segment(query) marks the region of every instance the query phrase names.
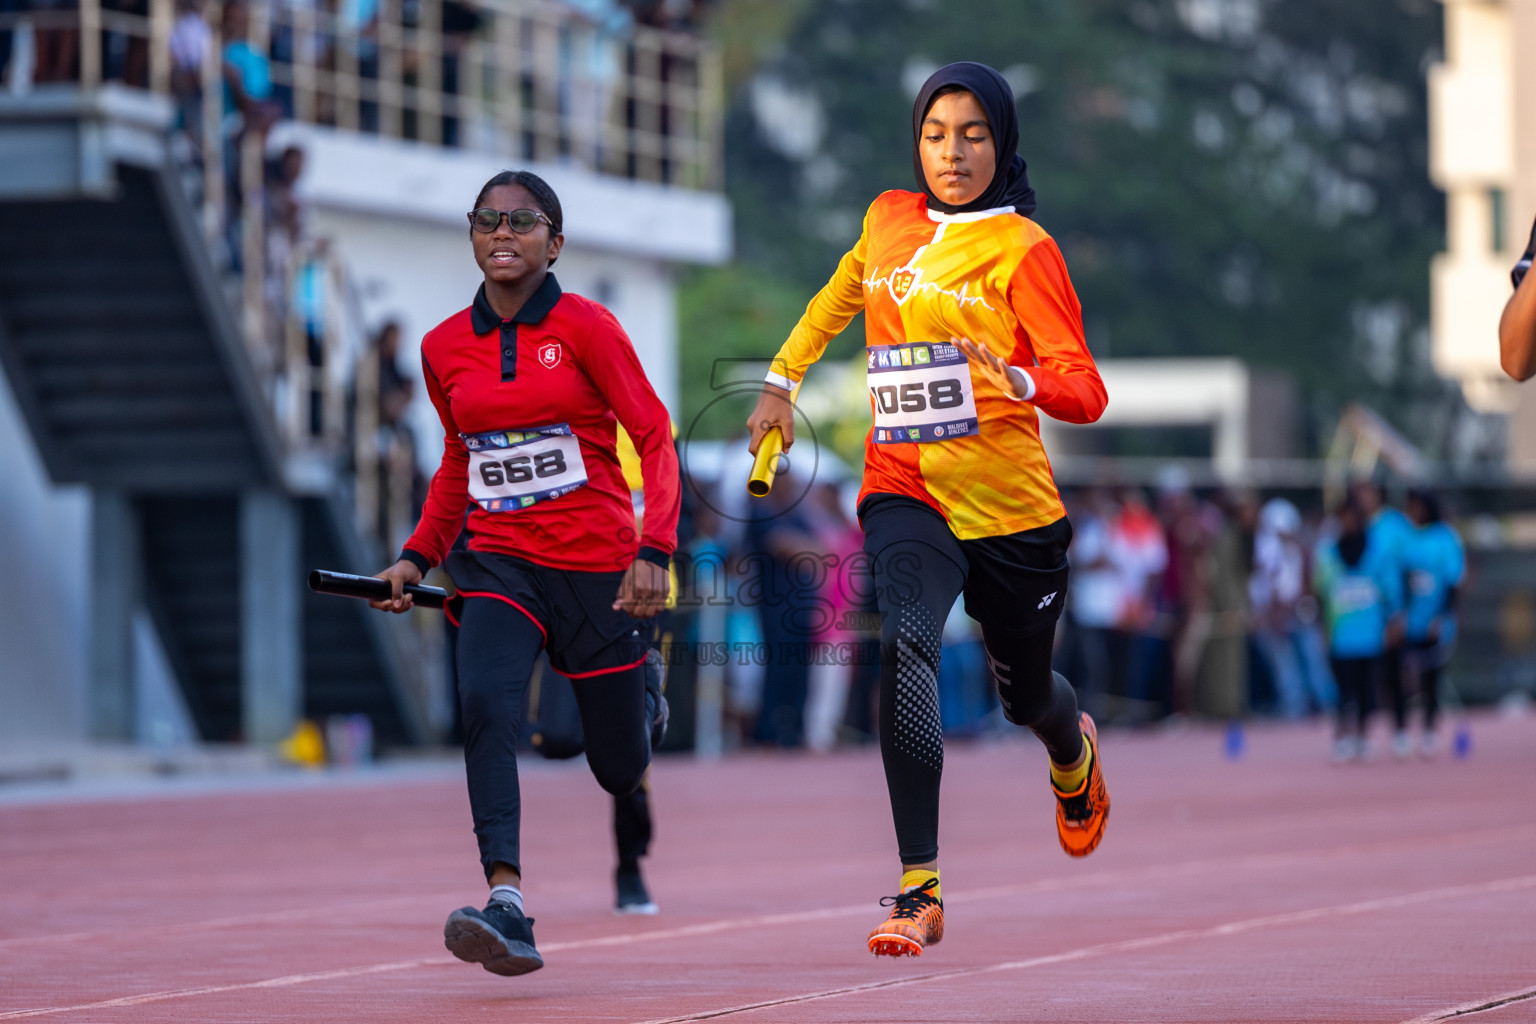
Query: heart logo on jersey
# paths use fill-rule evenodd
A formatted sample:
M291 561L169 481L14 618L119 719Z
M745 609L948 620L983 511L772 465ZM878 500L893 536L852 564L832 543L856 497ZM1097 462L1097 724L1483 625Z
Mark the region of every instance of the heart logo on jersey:
M561 345L557 342L551 342L541 347L538 352L539 360L544 367L552 369L560 363L562 356Z
M909 265L892 271L888 279L889 292L898 305L902 305L909 298L922 275L922 268L914 268Z

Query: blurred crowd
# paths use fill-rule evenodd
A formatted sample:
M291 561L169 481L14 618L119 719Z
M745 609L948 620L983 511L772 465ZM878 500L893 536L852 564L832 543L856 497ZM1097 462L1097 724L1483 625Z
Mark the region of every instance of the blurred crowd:
M1439 687L1456 638L1456 604L1465 572L1464 550L1433 491L1409 490L1400 510L1373 481L1357 483L1326 514L1317 492L1270 496L1195 489L1172 470L1154 488L1094 486L1065 495L1074 531L1071 586L1057 636L1055 667L1075 684L1081 703L1103 723L1136 725L1183 717L1228 721L1261 715L1289 719L1336 715L1338 760L1369 757L1365 729L1378 706L1390 709L1393 753L1433 752L1438 741ZM679 637L694 640L687 673L711 664L724 678L727 744L827 749L839 743L872 741L880 624L862 565L862 535L852 509L857 485L835 479L778 489L760 502L734 503L694 480L704 500L693 503L682 565ZM1004 730L980 637L958 601L945 627L939 686L945 734L965 737ZM716 604L719 626L704 622L700 612ZM1416 705L1422 727L1413 732Z

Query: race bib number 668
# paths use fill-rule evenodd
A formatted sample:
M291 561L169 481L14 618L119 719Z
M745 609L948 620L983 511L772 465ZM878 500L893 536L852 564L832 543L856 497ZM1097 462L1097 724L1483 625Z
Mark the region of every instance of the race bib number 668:
M534 428L462 436L469 458L469 495L482 509L489 512L515 511L568 493L586 484L587 478L578 440L569 425L563 423Z
M948 343L919 343L887 346L870 346L867 351L868 384L874 409L874 439L876 443L918 443L943 442L980 433L968 361L958 347Z

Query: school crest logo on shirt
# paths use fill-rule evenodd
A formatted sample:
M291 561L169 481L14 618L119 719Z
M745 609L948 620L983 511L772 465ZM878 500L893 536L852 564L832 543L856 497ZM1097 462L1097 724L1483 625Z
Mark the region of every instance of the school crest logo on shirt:
M562 350L559 342L550 342L540 347L538 354L540 363L546 368L552 369L560 364L562 356Z
M923 272L920 268L914 268L910 265L893 270L888 279L889 292L898 305L902 305L912 293Z

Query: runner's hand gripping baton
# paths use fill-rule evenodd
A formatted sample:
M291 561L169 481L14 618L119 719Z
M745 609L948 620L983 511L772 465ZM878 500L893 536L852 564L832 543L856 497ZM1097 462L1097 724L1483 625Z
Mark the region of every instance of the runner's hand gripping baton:
M784 451L784 442L782 430L775 426L768 429L761 440L747 485L748 493L755 497L764 497L769 494L776 476L786 459L781 459ZM798 383L787 397L792 406L799 389Z
M361 576L323 570L312 570L308 576L308 586L316 593L370 600L386 601L392 598L392 591L389 581L375 577ZM441 588L417 584L408 584L403 587L403 592L413 596L415 607L442 608L448 598L447 592Z

